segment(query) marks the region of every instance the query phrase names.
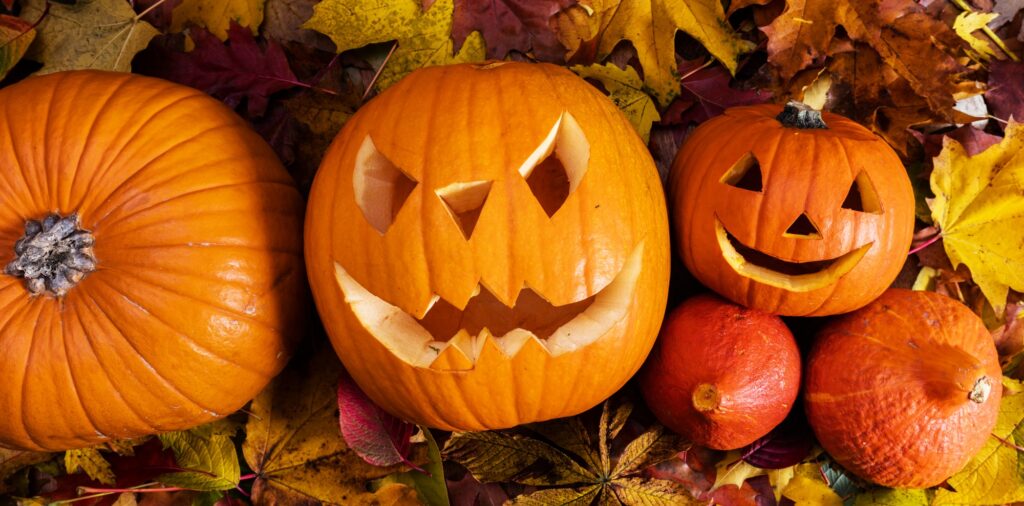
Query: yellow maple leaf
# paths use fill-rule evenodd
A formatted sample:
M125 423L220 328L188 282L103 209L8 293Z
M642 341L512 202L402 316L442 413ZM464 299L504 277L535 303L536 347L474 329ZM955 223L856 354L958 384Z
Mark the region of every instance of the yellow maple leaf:
M91 478L101 483L111 485L115 484L115 476L109 463L100 453L97 447L72 450L68 450L65 454L64 460L66 469L68 474L74 474L80 470L84 472Z
M970 270L973 278L994 308L1000 309L1005 304L1008 288L1024 292L1024 176L1024 125L1010 121L1003 141L972 157L968 156L963 146L947 137L943 150L934 160L934 170L931 176L931 188L936 197L929 201L934 222L940 227L946 252L955 268L964 263Z
M424 12L420 0L397 0L388 2L339 0L325 0L315 6L313 15L302 27L312 29L329 36L340 52L376 43L396 41L397 47L382 71L377 83L378 89L383 89L396 82L410 72L423 67L462 62L482 61L485 56L485 43L479 31L471 33L457 54L453 54L454 43L450 35L452 24L453 0L438 0Z
M988 60L995 56L995 52L991 47L987 41L974 35L975 31L983 29L990 22L1000 15L996 13L968 12L962 12L954 21L953 27L958 36L968 43L973 51L970 55L977 60Z
M184 0L172 11L172 19L171 32L179 32L189 25L196 25L204 27L221 40L226 40L228 36L228 30L232 21L250 29L254 35L258 34L258 30L263 21L265 0Z
M738 55L753 49L754 45L738 36L728 24L720 0L636 0L620 2L604 29L598 44L598 59L606 57L621 40L630 40L636 49L644 74L644 80L652 95L660 104L666 105L681 91L675 56L675 34L680 29L693 37L699 42L732 73L736 71Z
M598 64L587 66L575 66L571 69L583 78L595 79L601 82L609 94L609 98L614 102L630 121L646 144L649 139L650 131L653 122L660 120L660 115L652 99L642 88L642 81L635 69L628 67L622 69L611 63L602 65Z
M791 479L782 491L782 495L798 504L812 504L822 506L843 506L843 499L831 489L826 483L821 480L802 475L798 475Z

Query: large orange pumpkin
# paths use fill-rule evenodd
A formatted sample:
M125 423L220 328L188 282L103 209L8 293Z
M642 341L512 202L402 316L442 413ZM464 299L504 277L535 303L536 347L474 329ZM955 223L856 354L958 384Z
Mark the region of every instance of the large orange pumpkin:
M314 183L307 212L306 251L310 280L318 308L338 354L359 385L378 405L403 418L442 429L476 430L499 428L575 414L596 405L623 385L640 366L655 340L666 303L669 268L669 244L664 200L654 162L627 120L605 96L569 71L549 64L504 63L466 64L417 70L354 114L328 150Z
M774 104L733 108L697 128L675 158L670 185L678 249L688 269L705 285L737 303L782 315L815 316L848 312L869 303L890 285L903 265L912 238L915 206L911 184L897 155L882 140L854 122L835 114L801 110L795 103L785 108Z
M270 148L229 109L194 89L135 75L88 71L54 74L30 79L0 91L0 259L6 267L0 287L0 445L31 450L59 450L194 426L233 413L258 392L286 363L292 339L304 320L299 310L305 288L301 250L302 198Z
M1001 370L993 340L981 320L962 304L937 293L892 289L872 303L827 325L820 333L808 358L805 388L805 402L808 419L823 448L841 465L866 480L890 487L931 487L940 483L959 470L981 449L995 425L1001 399Z

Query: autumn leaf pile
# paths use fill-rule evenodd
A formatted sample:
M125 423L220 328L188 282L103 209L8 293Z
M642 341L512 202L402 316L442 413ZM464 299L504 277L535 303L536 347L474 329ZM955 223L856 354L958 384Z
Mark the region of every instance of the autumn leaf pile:
M725 453L693 447L656 424L631 385L600 407L579 416L497 432L451 434L414 427L376 408L347 378L321 334L312 337L289 369L242 411L222 421L192 430L58 454L0 451L0 502L114 504L393 504L708 504L1000 504L1024 501L1024 355L1024 128L1014 120L1024 117L1024 2L1009 0L320 0L0 0L0 87L37 73L93 68L153 75L197 88L229 104L268 140L305 191L325 150L346 120L366 101L413 70L430 65L503 59L552 62L567 67L609 95L648 143L663 176L679 146L694 127L731 106L797 99L852 118L878 134L900 154L915 186L918 220L914 249L895 285L939 292L961 300L985 319L1002 357L1006 391L997 427L983 450L944 486L928 490L890 490L870 486L843 471L818 449L799 420L792 420L746 449ZM678 267L672 302L699 289Z

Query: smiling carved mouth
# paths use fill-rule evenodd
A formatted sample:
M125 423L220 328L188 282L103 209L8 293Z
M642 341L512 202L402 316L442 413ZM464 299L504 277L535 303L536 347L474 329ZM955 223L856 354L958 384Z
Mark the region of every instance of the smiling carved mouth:
M872 246L873 241L832 259L804 262L791 262L767 254L745 245L733 236L716 216L715 221L715 229L717 240L725 260L740 275L768 285L796 292L804 292L816 290L831 285L854 268Z
M376 296L351 277L340 263L335 262L336 280L353 312L364 328L396 356L413 366L445 369L453 361L443 356L458 352L470 363L475 362L487 340L492 340L508 357L513 357L530 341L555 356L578 349L600 338L625 317L632 302L635 287L642 266L643 246L641 242L630 255L617 276L604 288L585 299L560 306L552 304L526 286L520 292L515 303L508 307L482 285L478 285L477 292L462 309L435 295L423 317L419 319Z

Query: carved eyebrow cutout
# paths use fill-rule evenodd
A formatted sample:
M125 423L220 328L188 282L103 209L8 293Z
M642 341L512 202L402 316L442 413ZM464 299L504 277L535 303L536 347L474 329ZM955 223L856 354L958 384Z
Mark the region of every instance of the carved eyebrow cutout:
M353 178L353 185L356 203L369 224L382 234L386 232L409 196L418 183L400 169L377 149L371 137L367 134L357 153Z
M519 172L548 216L553 216L567 199L578 187L586 172L589 164L590 148L589 143L575 118L569 112L563 112L539 146L535 149L519 168Z
M763 176L759 162L753 153L748 152L739 160L721 177L720 182L742 189L759 193L763 191Z
M847 195L842 203L841 207L850 210L875 214L882 214L882 209L881 202L876 189L866 172L862 170L853 181Z

